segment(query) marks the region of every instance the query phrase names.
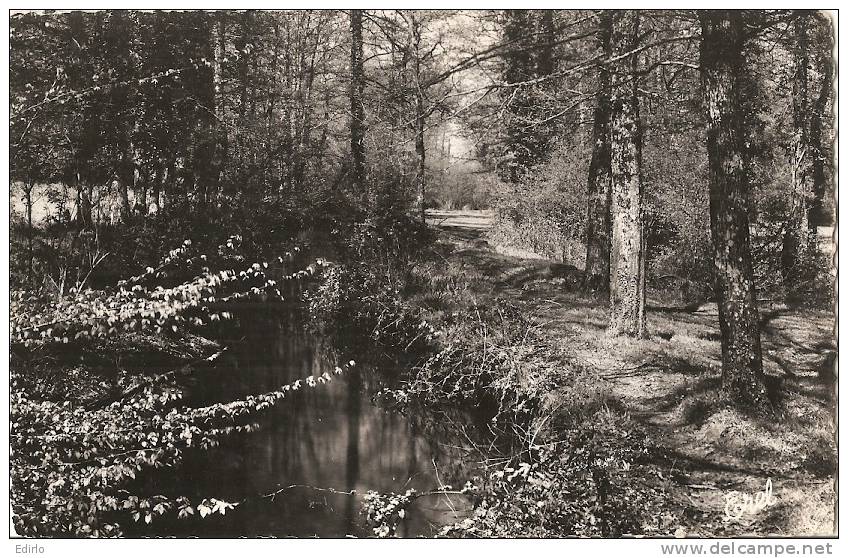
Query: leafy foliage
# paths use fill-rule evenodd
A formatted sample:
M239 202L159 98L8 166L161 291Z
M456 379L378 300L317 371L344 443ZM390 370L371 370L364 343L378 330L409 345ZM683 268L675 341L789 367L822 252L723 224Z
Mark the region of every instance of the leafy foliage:
M204 264L201 274L188 281L169 288L144 286L153 280L164 279L170 273L184 272L209 260L204 254L194 257L186 257L192 241L186 240L181 247L171 251L157 268L148 267L142 274L120 282L116 290L102 291L86 290L67 298L50 300L18 292L13 297L11 317L12 346L21 345L26 348L33 348L46 343L66 343L114 335L119 331L149 331L157 334L168 328L177 331L184 322L197 326L232 317L231 312L223 311L230 303L251 298L257 300L282 299L281 284L299 280L314 273L315 265L291 274L280 274L277 279L271 279L268 262L255 263L241 270L227 269L213 272ZM233 249L239 237L231 237L218 253L226 260L226 251ZM286 258L278 257L278 264L293 260L293 253L287 252Z
M554 151L548 162L525 174L519 183L511 186L505 185L495 199L496 220L490 235L491 240L503 246L531 251L543 257L581 265L584 255L582 248L586 216L586 172L590 153L577 142L566 142Z
M13 502L18 533L34 536L119 536L121 515L130 514L134 520L149 523L157 516L171 511L183 518L197 511L201 517L215 513L224 514L236 504L214 499L204 499L194 507L186 497L171 499L161 495L145 499L127 491L131 481L146 470L177 466L187 449L215 447L222 436L254 430L256 415L273 406L290 392L328 382L333 377L326 372L319 378L308 376L267 393L249 396L244 399L195 408L180 405L184 392L169 382L145 387L140 394L93 411L65 402L40 401L18 389L18 373L13 373L12 389ZM352 362L344 368L337 367L334 372L341 375Z
M219 357L220 351L194 364L135 383L116 395L87 401L71 396L73 384L54 394L55 386L36 381L35 365L45 358L68 359L67 345L76 345L79 352L91 344L128 335L173 333L208 328L215 322L236 318L235 305L243 311L246 303L266 305L300 293L299 284L319 273L326 263L320 260L298 270L304 259L297 246L274 261L245 265L239 251L241 237L232 235L211 257L197 253L189 239L163 257L160 263L102 292L88 289L58 300L14 292L11 319L13 350L18 356L12 369L12 436L13 502L18 533L43 536L120 536L122 516L148 523L167 512L179 515L225 513L235 504L208 498L194 506L186 499L170 499L160 495L147 498L133 493L133 480L145 470L177 466L186 449L215 447L222 436L255 428L253 418L295 390L328 382L331 375L299 380L271 392L197 408L182 404L185 394L178 377L193 374ZM210 265L240 263L241 269L210 269ZM64 380L73 382L75 368L71 364Z
M620 537L626 535L667 534L671 521L662 510L663 495L640 485L634 470L645 455L645 448L629 429L610 428L609 422L571 432L560 441L538 448L531 459L511 464L490 474L486 491L473 516L459 523L445 527L440 536L503 537L519 532L528 537L598 537Z

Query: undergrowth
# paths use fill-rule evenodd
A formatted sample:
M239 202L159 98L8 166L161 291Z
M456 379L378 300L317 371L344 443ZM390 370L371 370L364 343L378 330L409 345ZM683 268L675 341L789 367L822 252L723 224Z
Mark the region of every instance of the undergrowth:
M445 527L438 535L458 537L538 536L545 537L669 534L673 519L664 509L665 494L646 480L643 462L651 449L646 438L624 412L622 405L596 389L580 370L562 372L563 363L545 351L540 329L519 304L493 295L490 282L477 271L470 271L441 255L418 262L413 275L387 293L396 298L400 315L412 316L427 325L429 350L408 369L403 382L393 389L384 389L380 396L393 405L490 407L489 434L501 442L479 450L487 457L484 475L458 492L475 497L475 512L464 521ZM371 495L365 505L375 536L391 536L418 493ZM394 329L395 339L416 338L417 327ZM553 408L548 394L556 388L558 404ZM359 310L373 306L367 299L356 303ZM552 385L550 378L565 378L566 385Z

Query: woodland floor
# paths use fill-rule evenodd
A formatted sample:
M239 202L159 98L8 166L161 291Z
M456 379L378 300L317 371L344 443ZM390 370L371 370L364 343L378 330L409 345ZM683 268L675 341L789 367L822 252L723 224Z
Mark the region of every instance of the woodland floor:
M660 304L649 296L647 321L650 337L642 341L606 337L607 304L579 293L574 267L500 252L485 240L492 214L478 211L431 211L428 221L440 229L441 241L450 248L444 255L451 264L477 277L487 295L508 298L536 323L541 340L540 357L554 363L532 372L546 377L527 379L565 387L546 394L546 404L551 411L567 403L567 386L575 377L567 371L581 368L580 380L615 402L648 437L657 449L642 467L641 476L667 495L678 536L795 536L832 535L836 532L835 513L835 384L819 377L827 345L834 342L834 315L830 312L780 307L761 307L763 353L770 388L778 402L776 418L751 417L721 403L718 392L720 380L720 340L715 303L702 305L695 310ZM725 520L725 496L734 491L751 495L764 490L769 479L772 485L773 505L734 520Z

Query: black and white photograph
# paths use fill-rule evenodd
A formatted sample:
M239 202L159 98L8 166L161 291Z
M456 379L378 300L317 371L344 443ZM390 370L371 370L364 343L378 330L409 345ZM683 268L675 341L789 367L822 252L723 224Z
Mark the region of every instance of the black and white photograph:
M82 547L53 539L131 539L136 552L178 554L147 539L223 539L219 552L239 552L240 539L557 539L544 553L588 555L596 538L639 556L832 555L838 544L838 390L837 355L838 11L812 8L673 8L471 3L467 6L349 2L333 8L281 3L273 6L16 8L8 11L8 284L8 549L16 554L111 556L130 547L88 542ZM261 553L296 556L313 547L274 542ZM420 552L485 552L418 541ZM396 554L406 548L370 541L375 552ZM342 553L362 543L337 543Z

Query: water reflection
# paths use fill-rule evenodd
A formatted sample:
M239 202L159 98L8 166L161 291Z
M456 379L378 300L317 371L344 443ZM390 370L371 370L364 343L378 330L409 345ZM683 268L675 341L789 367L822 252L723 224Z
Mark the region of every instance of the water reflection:
M184 536L309 536L332 537L372 535L360 511L363 496L368 490L402 492L412 487L420 491L432 490L442 483L460 486L477 472L475 454L467 437L444 416L417 414L408 416L388 411L372 402L371 395L388 381L386 373L358 366L353 373L334 377L332 382L293 393L262 418L260 431L231 437L223 446L202 454L188 455L172 490L193 497L213 497L245 503L221 517L158 524L156 534ZM194 403L230 400L248 394L266 392L309 374L317 376L334 368L318 341L295 331L270 326L214 369L206 372L194 390ZM402 536L427 536L437 527L466 517L471 503L463 497L436 495L418 499L397 533ZM274 498L260 496L279 491Z

